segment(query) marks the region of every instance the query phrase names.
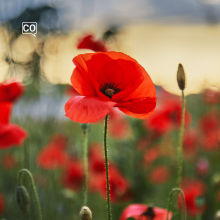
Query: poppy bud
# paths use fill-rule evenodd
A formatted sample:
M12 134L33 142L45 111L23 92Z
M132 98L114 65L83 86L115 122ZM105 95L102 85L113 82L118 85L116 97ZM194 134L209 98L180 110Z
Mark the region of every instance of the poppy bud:
M202 196L198 196L196 199L196 204L199 208L203 206L205 203L205 198Z
M220 220L220 211L217 211L215 215L215 220Z
M185 89L185 82L186 78L185 80L185 74L184 69L182 65L183 64L179 64L177 74L177 81L180 89L183 90Z
M91 123L80 123L80 125L84 133L88 128L89 128L90 124Z
M90 209L86 206L83 206L81 210L80 209L79 217L80 215L80 220L92 220L92 213Z
M16 196L16 200L18 205L22 212L26 213L25 214L29 211L30 207L30 198L29 194L27 190L24 186L19 186L18 188L17 186Z

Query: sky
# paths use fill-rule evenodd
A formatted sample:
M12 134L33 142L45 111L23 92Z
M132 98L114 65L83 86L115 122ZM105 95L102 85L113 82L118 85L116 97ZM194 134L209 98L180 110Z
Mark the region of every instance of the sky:
M107 23L125 23L145 21L157 21L171 23L182 23L213 22L219 21L220 17L220 0L143 0L100 0L52 0L31 0L33 1L25 0L1 0L0 5L0 21L5 21L13 18L17 16L21 13L28 7L34 8L46 4L58 8L58 13L60 20L61 27L70 27L75 28L82 23L88 20L94 20L96 21L101 19Z

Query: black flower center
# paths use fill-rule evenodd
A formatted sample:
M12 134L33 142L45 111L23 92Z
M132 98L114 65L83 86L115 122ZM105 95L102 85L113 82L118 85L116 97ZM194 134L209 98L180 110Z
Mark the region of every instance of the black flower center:
M150 220L153 220L155 217L155 213L152 206L149 206L146 211L141 214L143 216L149 217Z
M113 82L113 84L104 83L104 86L103 84L100 90L102 93L111 99L114 94L116 94L121 91L118 87L117 89L117 85L116 87Z

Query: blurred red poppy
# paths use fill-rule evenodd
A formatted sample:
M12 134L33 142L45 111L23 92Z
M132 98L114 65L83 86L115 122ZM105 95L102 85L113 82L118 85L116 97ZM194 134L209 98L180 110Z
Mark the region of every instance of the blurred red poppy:
M204 183L198 180L184 180L182 183L182 187L181 187L184 193L185 198L186 210L187 214L193 217L197 216L201 211L203 213L205 210L205 205L201 206L203 207L198 207L196 203L196 201L197 197L204 196L206 189L206 187ZM182 208L182 201L179 195L178 205L179 203L179 208Z
M3 214L4 210L4 201L3 196L4 195L0 194L0 214Z
M0 102L0 107L1 111L0 118L0 149L4 149L9 148L15 145L21 145L24 140L27 136L27 132L18 126L13 124L8 123L10 122L10 118L12 106L12 103L8 102Z
M197 161L196 166L196 171L198 175L203 177L207 175L209 171L209 160L206 158L201 158Z
M152 164L161 154L159 147L155 146L157 147L153 147L147 150L145 154L143 159L145 160L143 161L145 166L148 166Z
M64 150L67 144L66 141L66 139L61 135L56 134L56 135L52 137L51 142L44 148L41 151L38 155L37 160L37 165L45 169L51 170L52 169L59 169L64 167L69 160L69 156L67 154Z
M142 204L134 204L130 205L124 209L120 217L120 220L125 220L129 218L133 218L136 220L166 220L167 215L167 211L168 210L157 207L152 207ZM172 214L173 213L169 212L168 220L171 220L172 216Z
M167 182L168 178L169 180L170 173L167 167L165 166L159 166L155 168L151 171L151 172L149 176L150 181L156 184L162 184L166 182Z
M197 141L198 143L197 139L196 130L192 130L193 129L189 130L188 129L185 133L184 131L183 142L183 150L184 154L188 156L192 156L196 153L197 149Z
M104 53L98 52L100 53L91 53L79 55L74 58L73 61L76 66L71 77L71 81L73 86L78 93L83 96L76 96L72 98L66 103L65 108L66 116L75 122L86 123L92 123L99 120L108 114L113 107L117 107L127 115L141 119L145 119L151 116L156 106L156 92L154 84L145 70L136 60L120 52L108 52Z
M178 100L166 100L160 107L160 109L156 110L153 116L147 120L143 121L148 130L149 129L161 135L169 131L172 127L177 128L179 128L181 121L182 109L181 102ZM191 121L191 117L188 111L186 109L185 116L185 126L189 125Z
M130 185L128 181L122 175L119 170L112 166L110 166L109 169L109 176L110 192L110 196L111 202L122 202L129 201L132 197L132 195L130 189ZM100 186L99 190L102 196L106 199L106 177L104 172L102 175L102 178L100 178Z
M204 103L205 102L208 104L216 104L220 103L220 93L219 91L207 89L203 94Z
M14 168L17 164L17 160L12 156L14 155L12 155L8 153L6 154L1 158L1 162L2 166L6 169L10 169Z
M103 152L101 144L94 142L96 143L92 143L89 148L89 168L90 172L98 174L103 173L105 173L105 163L103 155Z
M122 139L129 135L130 130L129 123L125 120L127 119L122 119L120 120L114 121L110 120L109 123L108 129L109 133L110 136L116 139Z
M77 46L78 49L88 49L92 50L96 52L107 52L107 49L105 45L105 42L100 40L95 40L93 35L86 35L85 37L80 40Z
M209 150L209 151L216 150L219 146L219 140L220 126L218 114L217 112L209 112L209 113L205 115L200 119L199 123L202 134L200 141L204 149Z
M81 162L77 160L72 160L66 167L66 168L61 178L62 183L64 187L75 190L76 191L81 190L83 186L84 180L84 168Z
M11 102L15 101L23 94L24 90L24 86L20 82L16 81L13 79L6 81L0 84L0 102Z

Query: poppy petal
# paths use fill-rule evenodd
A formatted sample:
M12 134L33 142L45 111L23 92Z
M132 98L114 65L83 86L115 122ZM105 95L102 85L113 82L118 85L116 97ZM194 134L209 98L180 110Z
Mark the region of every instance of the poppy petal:
M0 102L7 102L7 101L11 102L15 101L21 96L24 91L24 86L19 82L14 79L10 79L0 84Z
M151 79L147 72L146 72L142 66L139 67L142 68L142 71L144 78L142 82L135 91L125 98L123 101L125 101L138 98L155 97L156 97L156 90L154 84Z
M0 102L0 107L1 111L0 118L0 123L8 124L10 122L10 118L12 107L12 103L10 102Z
M73 58L73 60L72 60L76 67L73 71L73 73L71 77L71 82L75 90L80 94L84 96L94 96L95 94L96 88L95 90L96 85L98 88L98 84L93 77L88 69L89 63L88 61L91 60L91 59L94 54L95 53L89 53L85 54L81 54Z
M76 96L72 98L66 103L65 108L66 116L72 120L73 121L81 123L91 123L95 122L99 120L105 116L110 112L111 108L115 106L117 104L114 102L108 101L95 97L90 97Z
M93 96L95 95L95 91L93 86L90 80L89 79L88 73L86 73L83 69L83 71L76 67L73 71L71 78L71 82L72 84L74 89L80 94L84 96Z
M27 136L27 132L25 130L18 126L13 124L9 124L11 125L5 125L7 126L1 125L0 130L0 149L4 149L9 148L15 145L21 145L24 140Z
M128 220L126 219L132 217L134 218L138 218L143 212L147 210L148 206L143 204L134 204L130 205L126 208L124 210L121 216L120 215L120 220Z
M118 53L112 52L106 53L99 53L93 56L91 60L90 59L89 69L99 85L99 90L103 85L108 84L114 84L117 88L121 90L121 91L113 96L111 100L118 102L124 99L130 94L137 89L144 79L144 75L142 71L146 72L138 63L128 56L122 53L119 54L123 57L118 57ZM125 57L128 59L123 59Z
M80 41L77 46L78 49L88 49L92 50L96 52L100 51L101 52L105 52L107 51L107 47L106 49L104 41L99 40L95 40L93 35L88 35L86 36L82 39Z
M124 210L120 218L120 220L126 220L131 217L138 220L143 213L147 210L148 206L143 204L133 204L131 205L130 205L126 208ZM155 215L154 220L166 220L167 215L167 211L168 210L157 207L155 207L153 208ZM172 214L170 211L168 218L170 220L172 218Z
M131 102L126 102L117 104L116 107L118 107L121 111L130 116L141 119L145 119L151 116L153 113L155 109L156 105L157 98L156 97L152 98L149 97L149 98L142 99L130 101Z

